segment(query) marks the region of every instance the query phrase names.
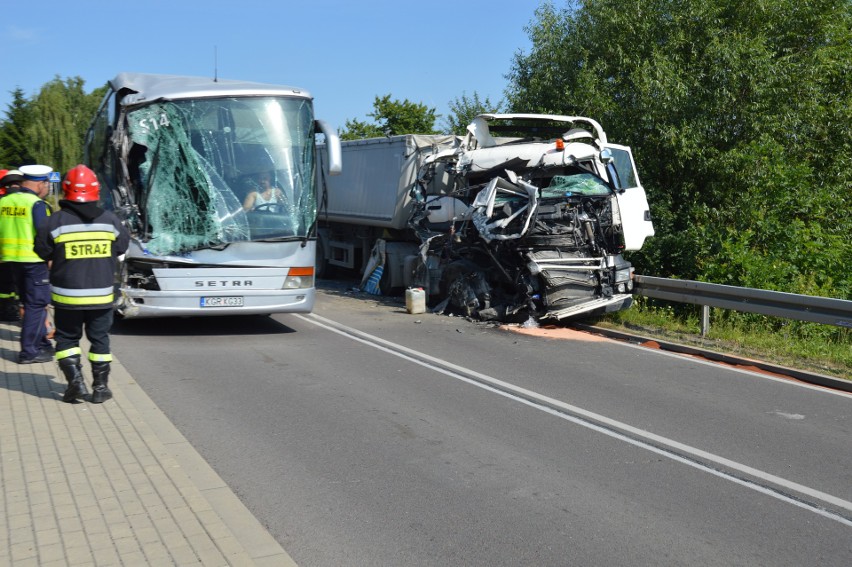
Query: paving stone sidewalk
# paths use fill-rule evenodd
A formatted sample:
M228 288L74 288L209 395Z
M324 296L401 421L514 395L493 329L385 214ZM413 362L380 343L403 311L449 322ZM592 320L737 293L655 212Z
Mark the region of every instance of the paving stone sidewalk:
M56 362L17 365L19 325L0 322L0 497L0 564L18 567L174 565L233 566L292 566L296 564L154 404L118 361L113 362L110 383L115 398L102 404L61 402L66 382ZM84 365L88 386L92 385L89 365Z

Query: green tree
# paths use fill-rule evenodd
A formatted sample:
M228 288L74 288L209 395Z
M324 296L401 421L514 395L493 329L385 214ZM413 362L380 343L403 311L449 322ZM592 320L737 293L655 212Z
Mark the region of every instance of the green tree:
M390 94L383 97L376 96L373 105L373 112L366 115L374 119L374 123L367 123L356 120L347 120L344 129L340 134L342 139L347 140L363 138L407 134L435 134L434 126L437 116L434 108L430 108L421 103L415 103L406 99L402 101L396 99L392 100Z
M25 131L29 151L35 161L48 165L59 171L66 171L81 161L83 144L85 133L107 87L102 87L89 94L84 92L84 80L79 77L68 78L64 81L57 76L42 87L31 103L31 119Z
M343 130L340 134L341 140L353 140L380 137L384 136L384 134L377 124L360 121L356 119L347 119Z
M630 257L643 273L846 298L852 297L852 279L848 268L852 255L852 146L852 3L847 0L765 0L755 3L697 0L591 0L570 3L560 10L551 3L542 4L527 29L532 45L530 52L516 54L509 76L508 105L525 111L588 115L602 122L612 141L632 145L651 206L657 235Z
M22 89L18 88L11 92L13 98L5 113L5 118L0 125L0 169L13 169L25 164L35 163L29 152L25 133L31 119L30 105L24 94Z
M475 90L472 96L468 97L465 93L449 102L450 115L445 119L444 132L448 134L465 135L467 127L476 116L480 114L501 112L502 102L496 103L492 103L487 96L483 101Z

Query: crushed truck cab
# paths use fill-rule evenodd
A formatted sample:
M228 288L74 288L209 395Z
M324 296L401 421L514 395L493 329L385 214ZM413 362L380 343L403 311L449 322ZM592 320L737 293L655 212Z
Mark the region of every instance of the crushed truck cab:
M350 159L361 178L341 176L328 183L328 221L319 234L328 241L320 248L332 251L345 240L354 251L357 238L372 251L361 255L364 283L378 266L382 268L381 290L423 286L435 311L452 310L471 317L490 320L561 319L624 309L632 303L632 265L623 258L621 252L640 249L646 238L654 234L648 204L629 148L609 143L602 127L594 119L570 116L521 114L482 114L473 120L465 137L405 136L343 143L344 172ZM358 209L357 202L386 208L384 219L394 219L390 224L369 219L383 216ZM404 141L408 144L395 161L379 149ZM345 212L337 206L345 201L350 205ZM346 224L360 228L347 231Z

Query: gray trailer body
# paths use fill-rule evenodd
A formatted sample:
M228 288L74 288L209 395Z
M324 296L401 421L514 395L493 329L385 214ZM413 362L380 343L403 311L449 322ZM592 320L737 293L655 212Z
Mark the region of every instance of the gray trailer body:
M410 284L403 267L404 257L416 253L418 242L414 233L409 231L408 222L412 215L414 204L411 193L417 184L419 172L428 158L440 152L456 148L460 141L459 137L440 135L400 135L342 142L341 146L344 165L341 175L319 179L321 208L319 214L317 261L318 276L323 277L331 267L366 270L374 243L389 231L395 234L384 251L390 258L384 283L386 287L398 288ZM453 182L442 166L429 184L431 193L445 194Z
M329 187L327 206L321 213L326 221L399 230L405 229L412 210L410 193L416 182L418 172L427 157L435 152L451 148L458 144L458 138L451 136L407 135L342 142L345 164L342 174L326 181Z

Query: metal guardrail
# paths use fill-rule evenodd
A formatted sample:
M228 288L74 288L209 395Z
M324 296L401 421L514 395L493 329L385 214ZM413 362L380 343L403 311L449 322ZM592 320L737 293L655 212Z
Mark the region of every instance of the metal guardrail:
M634 294L681 303L702 305L702 335L706 335L709 325L709 307L716 307L777 317L833 325L852 329L852 301L716 284L687 280L682 280L636 275L634 282Z

